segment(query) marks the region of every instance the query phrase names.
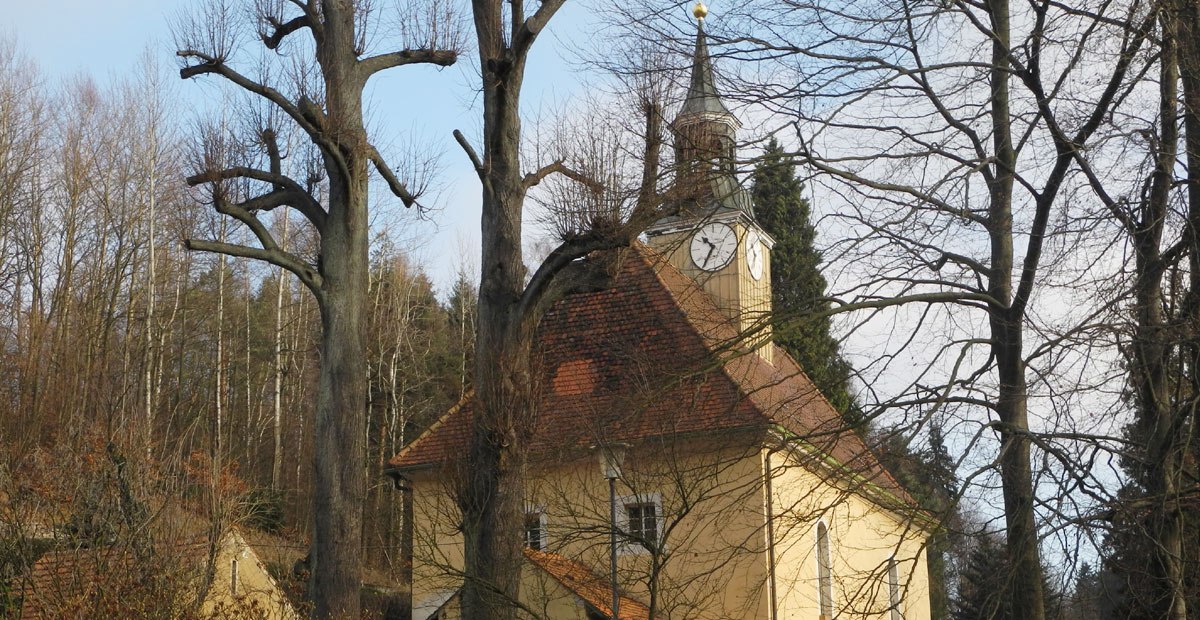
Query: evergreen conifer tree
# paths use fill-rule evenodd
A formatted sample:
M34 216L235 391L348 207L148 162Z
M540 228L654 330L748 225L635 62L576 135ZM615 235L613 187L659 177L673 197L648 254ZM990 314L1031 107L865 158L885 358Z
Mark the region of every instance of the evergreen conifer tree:
M827 283L819 269L822 257L814 245L816 231L811 221L809 204L802 194L804 185L796 176L794 162L773 138L755 169L752 191L755 215L760 225L776 242L771 255L772 306L780 319L775 330L775 342L791 355L835 408L859 431L864 430L861 412L855 404L849 385L851 366L840 356L838 340L831 335L831 320L827 317L814 318L808 315L826 310L829 304L823 300Z
M960 575L958 589L951 620L1018 620L1010 600L1006 600L1002 593L1007 581L1013 578L1013 570L1004 551L1005 542L1000 535L993 533L984 533L976 539L976 546L969 554L967 562ZM1043 596L1046 620L1057 620L1061 618L1062 596L1058 589L1050 580L1043 566Z

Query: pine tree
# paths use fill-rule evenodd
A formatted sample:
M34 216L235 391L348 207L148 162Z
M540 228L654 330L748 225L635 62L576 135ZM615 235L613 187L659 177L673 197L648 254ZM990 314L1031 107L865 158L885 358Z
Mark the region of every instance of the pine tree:
M827 283L819 269L822 257L814 245L816 231L811 221L809 202L802 197L804 185L795 175L795 164L773 138L755 170L752 190L755 216L762 227L776 241L771 258L772 304L779 319L774 341L796 360L828 400L858 430L862 425L862 417L850 390L851 366L840 356L838 340L831 335L830 318L810 316L829 307L824 300Z
M1005 542L999 534L985 533L976 538L976 546L971 552L961 574L951 620L1018 620L1011 601L1006 599L1002 594L1007 581L1013 578L1013 570L1004 551ZM1061 618L1062 597L1058 589L1047 577L1047 571L1043 568L1043 596L1046 620L1057 620Z

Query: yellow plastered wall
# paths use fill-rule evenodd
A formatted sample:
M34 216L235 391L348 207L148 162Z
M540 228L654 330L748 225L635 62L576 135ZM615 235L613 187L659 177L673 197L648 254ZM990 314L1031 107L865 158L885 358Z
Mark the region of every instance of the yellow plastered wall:
M528 563L522 568L521 587L523 602L533 613L534 617L555 620L587 620L587 608L583 601L570 590L543 570ZM440 608L438 620L460 620L462 616L460 600L456 594Z
M669 529L657 596L658 616L669 618L770 620L771 581L768 566L764 450L746 437L699 437L671 442L648 441L632 449L626 463L626 482L619 485L617 496L656 497L661 502L664 526ZM833 542L839 618L887 618L886 559L898 549L906 620L928 619L927 582L923 556L920 552L922 534L912 529L904 539L901 522L865 501L840 492L800 466L786 465L779 455L774 456L771 502L775 512L776 569L774 583L780 618L816 619L814 535L815 514L828 521ZM546 512L548 551L583 562L599 576L609 575L608 487L592 454L555 455L552 465L530 467L540 472L529 481L530 507ZM458 587L462 562L462 538L455 528L459 514L442 480L432 471L413 473L415 522L414 603ZM654 570L653 557L622 545L618 564L622 593L644 603L650 603L649 574ZM574 618L564 596L544 584L525 588L522 601L531 607L557 610L549 618Z
M772 480L775 522L777 599L780 620L819 619L817 541L817 524L822 521L828 529L831 555L834 617L841 619L868 619L890 620L888 569L890 557L896 562L900 595L899 611L904 620L926 620L930 618L928 573L924 549L928 534L918 516L911 518L881 507L850 488L854 482L831 484L825 482L831 474L815 472L787 454L775 453L772 457Z
M649 574L659 570L657 604L660 617L707 618L765 618L767 604L765 584L766 560L762 535L761 472L754 447L727 448L706 454L696 452L697 441L680 441L668 446L651 442L633 448L626 460L625 481L620 481L616 495L628 501L656 500L661 502L663 526L669 529L662 565L656 569L653 556L634 545L621 543L618 564L622 593L646 604L650 602ZM556 457L556 466L542 469L527 484L530 505L546 513L548 551L582 562L603 578L609 574L609 489L594 456L586 451ZM429 472L412 475L414 503L414 603L462 583L456 574L462 565L462 538L455 530L458 514L441 479Z
M252 617L267 620L300 620L300 616L294 609L279 586L266 570L265 566L253 549L236 530L231 530L221 540L216 552L213 581L201 607L201 617L225 618L230 617ZM235 587L234 562L236 562L236 583Z

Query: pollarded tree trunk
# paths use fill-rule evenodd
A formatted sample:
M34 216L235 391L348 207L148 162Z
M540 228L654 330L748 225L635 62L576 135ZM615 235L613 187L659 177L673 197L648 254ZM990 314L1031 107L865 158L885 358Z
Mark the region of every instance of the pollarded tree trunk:
M331 205L340 203L347 212L346 217L330 218L322 236L322 294L318 296L322 325L315 431L317 449L315 455L316 490L312 553L313 577L310 586L318 618L358 617L360 580L362 516L366 482L366 456L363 432L366 423L367 381L364 326L368 277L367 174L365 158L346 157L357 178L338 183L331 177Z
M547 307L570 291L598 283L604 275L579 259L595 251L628 246L646 225L661 217L662 198L657 191L660 107L646 100L647 126L643 170L644 187L630 216L623 221L593 222L555 248L527 281L522 252L522 212L527 191L550 174L562 174L598 193L604 190L597 182L565 167L561 159L523 176L519 154L521 139L519 100L527 54L537 37L565 0L543 0L534 14L526 19L522 0L473 0L472 7L481 66L484 111L482 159L460 133L454 135L467 153L482 183L482 252L476 338L474 419L471 441L457 498L463 521L465 572L461 600L464 617L479 620L516 618L521 564L523 560L524 476L528 440L537 411L532 348L535 329Z
M368 164L373 164L392 191L408 207L417 202L368 141L363 119L362 94L367 80L377 72L407 64L451 65L458 55L451 49L436 49L439 35L415 43L420 46L362 58L365 34L359 31L359 19L371 13L356 0L314 0L307 2L255 3L261 42L271 51L296 32L310 34L323 88L315 96L303 91L290 97L269 84L256 82L229 65L236 46L230 39L239 29L229 21L241 17L223 4L211 3L198 22L182 25L180 57L187 63L180 77L214 74L265 100L283 120L312 143L320 155L328 195L324 205L316 185L321 179L310 171L303 184L285 175L272 117L253 137L265 153L267 166L255 167L252 161L227 166L217 157L206 157L203 171L188 179L189 185L212 184L215 210L244 224L255 236L260 248L189 239L189 248L261 260L291 271L314 293L320 311L322 328L315 425L315 497L310 590L316 618L358 618L366 460L364 436L368 395L365 340L365 303L368 290ZM281 248L258 213L289 207L301 213L321 238L317 265ZM239 180L263 193L236 203L228 199L226 181ZM452 29L433 28L453 38ZM208 143L220 146L223 136ZM445 16L436 15L440 27Z
M525 57L502 63L507 54L500 21L501 2L486 0L475 3L476 25L484 71L484 152L489 171L483 185L481 277L476 350L476 414L461 508L463 512L467 576L462 596L464 617L504 619L514 617L515 608L509 601L518 600L520 567L523 558L521 532L512 524L523 523L525 440L534 407L529 359L532 339L520 309L526 271L521 252L522 213L525 191L521 181L519 152L520 140L519 100Z

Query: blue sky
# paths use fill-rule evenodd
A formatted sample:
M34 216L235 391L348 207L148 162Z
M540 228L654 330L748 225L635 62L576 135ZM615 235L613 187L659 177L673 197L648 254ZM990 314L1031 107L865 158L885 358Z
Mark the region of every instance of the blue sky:
M413 223L406 233L415 256L423 263L443 294L453 278L465 252L471 265L478 262L479 184L450 132L460 128L469 138L477 135L482 120L473 88L477 79L467 63L462 66L441 70L400 68L373 78L365 94L380 143L403 145L414 139L441 153L442 172L436 183L441 188L428 221ZM85 72L103 83L134 69L142 53L149 48L167 67L174 67L170 25L180 13L199 3L194 0L46 0L40 2L6 1L4 30L15 36L20 47L37 62L50 85ZM591 31L590 6L568 1L539 40L531 56L522 103L525 114L569 100L582 86L575 69L568 66L568 47ZM214 84L202 82L177 83L176 92L185 109L216 94Z

